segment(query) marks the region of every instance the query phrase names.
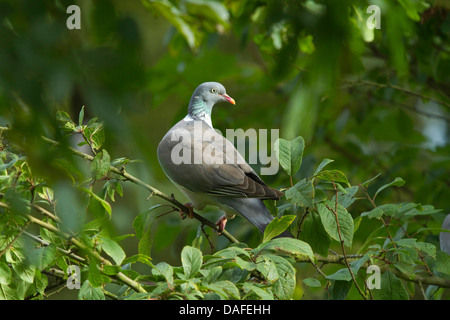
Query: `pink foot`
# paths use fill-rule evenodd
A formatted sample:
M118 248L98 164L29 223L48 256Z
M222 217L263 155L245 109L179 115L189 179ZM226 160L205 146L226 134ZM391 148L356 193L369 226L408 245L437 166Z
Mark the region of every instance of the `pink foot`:
M187 203L183 205L188 208L189 212L187 213L181 210L180 208L180 215L183 220L187 217L191 219L193 218L194 214L194 208L192 204L191 203Z
M225 228L227 221L227 219L224 214L217 222L216 224L218 228L218 232L220 235Z

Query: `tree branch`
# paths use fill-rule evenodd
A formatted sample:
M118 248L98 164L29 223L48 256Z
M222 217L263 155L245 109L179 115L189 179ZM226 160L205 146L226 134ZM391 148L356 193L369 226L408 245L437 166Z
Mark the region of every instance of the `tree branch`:
M84 252L85 252L91 257L92 257L104 265L110 266L114 265L110 261L104 258L96 251L89 248L82 242L76 238L69 234L61 230L53 225L36 218L30 214L25 213L21 214L26 218L32 223L37 225L50 231L70 242ZM144 293L148 292L137 282L128 277L121 272L120 272L115 275L120 281L124 283L137 292ZM10 206L6 203L0 202L0 206L10 210Z
M341 230L338 218L338 190L335 184L334 180L332 180L333 187L335 191L335 208L334 210L327 205L326 206L334 215L335 217L338 233L339 238L343 255L345 264L350 273L352 279L358 291L364 300L367 300L367 297L359 286L357 282L354 274L352 270L351 269L346 252L343 238L341 234Z
M415 91L401 87L400 86L389 83L379 83L371 81L366 80L350 81L352 80L343 79L342 81L349 84L349 86L368 86L380 88L390 88L404 93L413 96L426 100L433 101L444 106L448 108L450 108L450 103L449 103L445 101L427 96Z
M69 257L73 259L82 263L86 263L86 259L77 255L73 253L69 250L66 250L59 247L56 247L56 249L64 254ZM50 243L36 236L25 231L24 234L33 240L37 242L41 245L43 246L47 246L51 244Z
M450 279L447 279L435 276L423 276L412 273L406 273L394 268L391 268L387 265L380 265L380 270L383 272L389 268L390 271L399 278L407 281L425 285L435 285L444 288L450 288ZM123 169L121 170L111 166L110 171L123 177L151 192L151 193L173 204L187 214L189 209L172 197L168 196L152 186L149 185L137 178L127 173ZM361 255L333 255L326 257L315 255L317 261L326 264L338 264L347 265L351 262L363 256ZM194 218L198 220L203 224L208 226L217 231L217 226L212 222L195 213L194 214ZM71 152L87 160L92 161L93 157L77 150L73 148L70 148ZM295 258L296 261L300 263L311 263L312 261L307 257L300 256ZM222 234L232 242L240 242L224 230ZM54 145L59 143L44 137L44 140ZM366 270L369 265L367 262L360 267ZM43 221L36 219L38 223ZM374 200L369 197L368 200ZM83 247L85 246L81 243ZM56 228L50 225L49 226Z
M435 285L444 288L450 288L450 279L448 279L436 276L422 276L414 273L406 272L402 272L395 268L390 267L386 264L382 265L378 265L381 272L385 272L389 267L389 271L398 277L406 281L417 283L421 283L424 285ZM316 254L315 256L318 262L321 262L325 264L339 264L346 265L345 261L344 256L340 255L332 255L327 257L323 257ZM300 263L311 263L309 257L300 256L295 258L296 261ZM360 255L353 256L349 255L347 258L347 262L351 262L361 257ZM367 262L360 267L366 269L370 266Z
M120 169L110 165L110 171L123 177L128 180L145 189L149 191L153 195L157 196L160 198L173 204L180 209L183 213L190 214L189 208L180 202L176 200L173 196L169 196L152 186L144 182L138 178L126 172L124 168ZM219 231L219 227L214 223L203 217L195 212L192 212L193 219L194 218L202 223L202 225L206 225L216 231ZM92 162L94 158L90 155L84 153L71 147L68 147L71 152L76 155ZM225 229L220 233L227 238L230 242L239 243L239 241L227 231ZM54 145L58 145L59 143L46 137L41 137L46 141Z

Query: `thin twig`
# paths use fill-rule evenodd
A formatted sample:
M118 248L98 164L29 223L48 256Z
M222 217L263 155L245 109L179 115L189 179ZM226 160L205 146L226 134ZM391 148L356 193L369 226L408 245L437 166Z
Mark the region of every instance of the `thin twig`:
M84 263L86 263L86 259L75 254L69 250L66 250L59 247L56 247L56 249L64 254L77 261ZM24 234L25 235L37 242L43 246L48 246L51 244L50 243L36 236L25 231Z
M389 238L395 248L397 248L397 246L390 232L389 228L389 224L390 220L384 220L383 217L379 217L382 222L387 232ZM378 208L377 207L374 200L376 198L371 198L366 188L364 188L360 183L359 185L358 185L360 188L365 194L367 200L368 199L370 201L374 208Z
M204 229L204 225L201 225L200 227L202 232L205 236L205 237L207 240L210 246L212 253L216 252L215 251L215 248L208 235Z
M18 240L25 231L26 228L28 227L29 223L27 223L14 238L5 248L5 249L0 252L0 258L2 257L4 253L10 249L12 247L16 240ZM8 208L7 205L4 204L0 202L0 206L5 207L3 208Z
M359 286L357 282L354 274L352 270L351 269L346 253L344 242L344 240L342 236L338 217L338 190L335 184L334 180L332 180L332 183L336 194L335 195L335 208L334 210L327 205L325 206L334 214L335 218L338 232L338 234L345 263L345 264L350 273L352 279L358 291L365 301L366 299L367 301L367 297Z
M96 251L89 248L82 242L76 238L53 225L36 218L29 214L23 212L23 216L28 219L28 221L52 232L65 239L73 244L81 250L89 255L89 257L92 257L99 262L104 265L110 266L114 265L110 261L104 258ZM144 293L148 292L137 282L133 280L120 271L116 276L120 281L124 283L137 292ZM0 206L5 208L10 209L10 205L0 202Z
M389 83L379 83L371 81L365 80L353 81L345 79L342 79L342 82L348 83L349 85L354 86L370 86L380 88L390 88L404 93L413 96L426 100L433 101L437 103L447 107L450 108L450 103L447 102L439 99L424 95L418 92L407 89L400 86Z
M395 268L390 267L389 270L391 272L397 277L409 282L419 283L420 282L424 285L433 285L444 288L450 288L450 279L448 279L436 276L422 276L418 274L410 272L402 271ZM330 255L326 258L316 254L315 256L315 260L322 263L329 264L341 264L346 265L345 259L343 255ZM295 258L296 262L301 263L311 263L311 258L304 256L296 256ZM362 257L362 255L347 255L347 262L351 262ZM382 265L379 265L381 273L385 272L388 268L390 264L386 263ZM359 268L363 269L367 269L370 263L366 262Z

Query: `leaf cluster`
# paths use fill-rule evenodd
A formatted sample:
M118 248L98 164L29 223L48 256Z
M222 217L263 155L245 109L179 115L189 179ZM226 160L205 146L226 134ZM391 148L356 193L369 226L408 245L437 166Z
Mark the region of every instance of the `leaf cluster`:
M326 281L326 288L330 287L333 297L344 298L352 286L357 287L362 298L405 299L414 294L414 289L408 285L409 292L395 274L388 271L396 268L402 278L413 280L418 274L441 275L446 279L450 275L445 266L449 260L448 254L439 250L439 244L431 240L433 231L446 231L439 228L425 227L428 223L433 224L432 218L439 216L442 210L436 209L431 205L426 205L410 202L377 204L376 197L390 188L403 186L406 182L400 176L390 182L379 187L370 195L367 188L379 175L357 185L352 186L342 171L324 169L334 160L324 159L318 166L311 177L303 179L285 190L285 197L290 202L277 209L291 214L282 217L296 217L291 230L311 246L314 252L324 257L329 255L333 242L340 244L346 266L331 274L323 275ZM304 145L303 139L299 137L290 141L280 138L277 144L280 150L277 154L281 166L291 179L301 167ZM382 277L382 286L376 290L370 290L365 281L368 276L359 270L375 264L387 270ZM364 243L356 246L353 242L355 234L362 223L368 222L365 219L379 222L365 238ZM352 209L356 202L367 201L372 208L360 213ZM304 284L319 287L319 282L308 279ZM431 296L436 293L431 285L425 296ZM352 248L355 253L350 255L345 251Z
M269 205L275 218L266 228L260 244L253 248L244 243L235 243L215 252L202 223L192 245L185 245L181 251L179 267L165 262L154 263L151 256L152 237L151 228L155 220L164 215L155 215L164 205L155 205L136 216L133 223L135 234L113 235L108 227L116 194L123 196L121 173L128 162L121 158L113 160L95 137L101 130L101 124L92 119L84 128L81 119L77 126L67 116L59 113L61 129L80 136L85 132L91 132L84 141L96 155L89 155L73 149L75 153L90 161L90 179L79 181L76 174L70 175L72 184L62 183L56 186L48 186L46 181L33 175L24 156L19 156L9 147L1 151L1 195L0 282L2 299L41 299L67 288L79 284L78 299L245 299L290 299L299 285L296 264L301 263L313 264L319 271L314 277L303 277L302 285L315 290L322 287L333 299L343 299L354 287L363 299L405 299L414 294L414 287L408 284L421 280L422 285L430 283L425 294L431 298L439 297L448 283L450 257L427 238L435 232L443 230L425 226L440 211L432 206L413 203L376 204L377 196L390 188L403 186L406 182L401 177L379 187L370 195L367 188L377 177L354 186L350 184L345 174L338 170L324 168L334 162L326 158L319 164L313 175L294 183L293 178L301 168L304 146L302 137L291 140L279 139L277 156L282 167L290 178L291 186L285 189L286 203ZM363 270L374 264L382 269L380 288L373 289L366 284L367 274ZM364 243L354 243L355 233L365 220L379 223L367 236ZM121 243L128 237L137 237L139 254L128 256ZM374 207L370 210L358 213L353 210L354 204L363 200ZM342 264L341 268L328 273L319 262ZM212 254L202 252L202 244L206 238L210 243ZM287 229L296 237L290 238L278 238ZM79 270L75 281L71 266L77 266ZM31 225L38 227L37 232L31 230ZM341 255L332 250L336 245ZM122 165L120 171L113 166ZM34 213L42 214L38 219Z

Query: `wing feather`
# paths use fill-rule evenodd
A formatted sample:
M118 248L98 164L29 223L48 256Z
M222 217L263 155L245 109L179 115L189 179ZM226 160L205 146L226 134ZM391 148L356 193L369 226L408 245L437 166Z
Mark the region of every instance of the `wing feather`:
M189 140L184 141L188 138L173 141L172 135L175 130L180 129L193 133L195 121L186 121L182 120L171 129L162 140L158 148L158 159L166 175L174 182L194 192L201 192L217 196L240 198L279 199L283 193L266 185L230 142L202 121L202 135L191 134ZM176 145L181 143L184 148L184 152L191 152L191 159L194 159L194 152L202 152L203 162L199 164L191 163L183 163L177 164L173 163L171 156Z

